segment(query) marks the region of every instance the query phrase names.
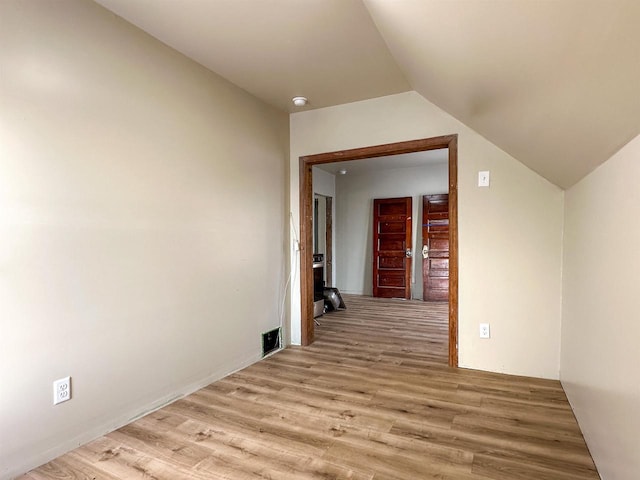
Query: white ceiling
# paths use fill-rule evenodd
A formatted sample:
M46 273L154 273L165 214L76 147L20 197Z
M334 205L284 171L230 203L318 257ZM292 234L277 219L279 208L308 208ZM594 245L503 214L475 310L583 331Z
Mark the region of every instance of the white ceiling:
M301 94L310 98L309 108L319 108L411 90L415 90L560 187L570 187L640 132L640 0L189 0L97 0L100 4L275 107L294 112L290 98Z
M410 85L400 70L371 19L365 6L360 0L96 0L101 4L170 46L275 107L288 111L300 111L290 102L293 96L302 95L310 99L309 108L318 108L372 98L412 90Z

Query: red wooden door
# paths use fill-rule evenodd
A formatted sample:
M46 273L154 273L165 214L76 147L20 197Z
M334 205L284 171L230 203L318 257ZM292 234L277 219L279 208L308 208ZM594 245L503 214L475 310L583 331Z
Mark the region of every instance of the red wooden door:
M374 231L373 260L373 296L377 297L410 299L411 293L411 267L412 197L403 197L405 198L374 199L373 227Z
M428 301L448 301L449 293L449 217L448 194L430 195L423 196L423 212L422 229L423 247L422 251L423 261L423 300Z

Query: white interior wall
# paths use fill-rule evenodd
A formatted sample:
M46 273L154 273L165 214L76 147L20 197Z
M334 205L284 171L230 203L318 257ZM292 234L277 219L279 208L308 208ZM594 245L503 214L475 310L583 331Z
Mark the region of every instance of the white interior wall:
M93 3L80 0L54 1L0 1L0 304L0 478L10 478L129 421L140 414L261 358L261 333L278 325L284 285L284 239L287 231L285 167L288 148L288 118ZM52 406L52 381L71 374L73 400Z
M336 285L342 292L364 295L372 295L373 243L373 198L412 197L412 247L414 255L412 265L412 298L422 299L422 282L421 227L422 195L441 193L448 193L448 163L420 167L378 170L360 174L350 174L338 176L336 183L336 243L340 248L335 264L337 274Z
M561 380L603 480L636 480L640 471L640 463L638 435L640 431L640 375L637 368L640 363L638 307L638 278L640 270L640 189L640 137L636 137L608 161L566 192L564 250Z
M561 253L563 210L563 192L469 128L416 93L409 92L360 102L292 114L290 118L290 188L292 217L299 223L299 156L458 133L459 159L458 185L459 189L459 364L463 367L548 378L559 378L559 360L561 293ZM292 285L291 338L293 343L301 342L299 274ZM477 188L477 173L481 170L491 170L491 188ZM480 322L490 322L493 337L487 341L479 338L478 327Z
M336 176L315 166L312 169L312 181L314 193L335 198L336 190Z

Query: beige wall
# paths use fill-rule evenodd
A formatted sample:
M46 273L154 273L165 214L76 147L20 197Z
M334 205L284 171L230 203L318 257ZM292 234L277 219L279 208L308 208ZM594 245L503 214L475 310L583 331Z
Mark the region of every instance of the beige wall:
M603 480L636 480L640 471L639 441L640 423L640 347L640 323L638 312L640 265L640 188L640 137L637 137L604 164L566 192L564 250L561 379Z
M443 163L418 167L377 170L356 174L338 175L336 183L336 237L337 253L335 267L337 274L336 285L342 292L371 296L373 288L373 198L412 197L412 247L414 254L412 265L412 279L411 292L412 298L422 299L422 257L421 253L422 237L421 225L422 203L422 195L448 193L448 163ZM390 166L392 160L388 160Z
M460 290L459 295L460 339L460 365L464 367L558 379L561 299L561 246L563 214L563 192L473 131L414 92L401 94L339 106L292 114L290 120L291 154L290 172L291 206L294 220L299 221L298 157L304 155L455 133L459 134L459 179ZM300 341L299 275L295 275L293 284L291 338L294 343ZM476 186L478 170L491 170L491 188L480 189ZM478 329L481 322L491 322L492 336L490 340L479 340Z
M168 401L260 358L261 333L278 325L284 285L284 246L287 229L285 176L288 147L288 118L170 49L95 4L81 0L57 1L0 1L0 304L0 478L9 478ZM52 381L68 375L73 376L73 400L52 406Z

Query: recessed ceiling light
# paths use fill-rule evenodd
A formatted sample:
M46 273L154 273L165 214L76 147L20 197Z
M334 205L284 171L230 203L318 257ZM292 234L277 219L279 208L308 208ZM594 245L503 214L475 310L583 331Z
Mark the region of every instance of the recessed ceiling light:
M297 96L292 98L292 102L293 102L295 106L300 107L307 105L308 101L309 100L305 97L301 96Z
M348 171L344 168L343 168L341 169L340 169L338 173L342 174L340 175L345 175L347 172Z

